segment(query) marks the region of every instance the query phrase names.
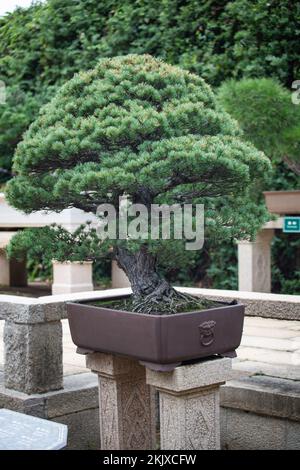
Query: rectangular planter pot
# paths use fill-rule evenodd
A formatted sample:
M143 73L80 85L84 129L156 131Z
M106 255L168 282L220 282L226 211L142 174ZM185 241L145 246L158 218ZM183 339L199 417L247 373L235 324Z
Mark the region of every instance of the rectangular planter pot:
M283 214L281 215L290 214L294 215L300 213L300 190L293 191L268 191L263 193L265 198L266 205L270 213Z
M169 315L152 315L122 311L104 307L92 306L80 301L80 303L67 303L68 317L72 339L82 353L86 353L95 351L118 354L134 358L156 370L170 370L185 361L207 357L218 354L235 358L235 350L240 344L243 329L244 311L244 305L220 303L220 307L199 311Z

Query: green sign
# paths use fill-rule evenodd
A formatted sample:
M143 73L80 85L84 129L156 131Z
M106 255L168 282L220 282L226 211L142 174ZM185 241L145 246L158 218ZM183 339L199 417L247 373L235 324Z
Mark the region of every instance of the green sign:
M300 217L284 217L283 226L283 232L288 233L299 233L300 231Z

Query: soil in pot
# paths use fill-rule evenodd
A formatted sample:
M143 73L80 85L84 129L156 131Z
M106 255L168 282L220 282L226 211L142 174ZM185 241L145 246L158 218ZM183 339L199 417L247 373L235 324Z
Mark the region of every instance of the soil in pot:
M157 304L157 308L152 310L151 313L153 315L170 315L178 313L186 313L194 311L209 310L207 309L220 307L220 302L215 301L203 298L196 297L185 294L181 303L177 301L174 305L174 310L172 314L168 311L164 311L164 306L163 302ZM99 307L104 307L110 309L131 312L135 312L135 304L131 296L117 299L104 299L89 301L85 304ZM237 303L234 300L233 304Z

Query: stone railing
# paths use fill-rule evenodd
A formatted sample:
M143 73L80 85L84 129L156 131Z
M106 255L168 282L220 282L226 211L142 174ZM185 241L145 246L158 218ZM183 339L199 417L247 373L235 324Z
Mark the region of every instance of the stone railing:
M130 293L130 288L99 291L34 298L0 295L0 319L5 320L4 337L5 361L4 365L5 387L29 394L46 392L63 388L63 366L62 325L61 320L67 317L65 304L69 301L73 301L126 295ZM246 315L293 320L300 320L300 296L254 293L250 292L228 291L192 288L181 288L180 290L196 295L203 295L210 298L228 301L236 299L247 306Z

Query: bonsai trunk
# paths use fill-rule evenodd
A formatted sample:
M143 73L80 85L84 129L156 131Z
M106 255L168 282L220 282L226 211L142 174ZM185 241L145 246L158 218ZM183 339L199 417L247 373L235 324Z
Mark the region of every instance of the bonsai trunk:
M132 253L123 248L117 248L115 252L116 260L120 268L124 270L131 284L134 299L138 301L146 297L151 296L160 300L170 295L173 289L168 282L159 276L156 269L156 259L148 250L144 245L138 252Z
M201 300L186 294L181 293L177 291L164 279L158 274L156 257L149 252L146 246L142 246L136 253L131 253L125 248L116 248L114 254L119 267L124 270L131 284L133 294L133 311L143 313L159 313L170 314L175 313L182 308L183 309L188 304L200 304Z

